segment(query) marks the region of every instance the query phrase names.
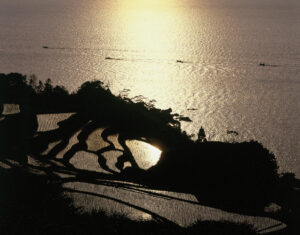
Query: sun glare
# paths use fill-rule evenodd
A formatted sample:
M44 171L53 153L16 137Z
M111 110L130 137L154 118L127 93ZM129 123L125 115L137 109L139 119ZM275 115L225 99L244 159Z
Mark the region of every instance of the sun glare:
M161 150L160 150L152 145L142 141L132 140L126 142L132 153L135 158L136 161L140 168L147 169L154 165L159 161L161 153Z
M171 47L172 48L173 42L173 38L176 38L175 34L179 33L176 20L178 13L171 5L176 3L179 0L167 0L163 1L155 0L119 0L117 7L118 7L118 17L114 19L116 28L122 28L121 34L117 35L120 40L119 45L123 45L128 50L134 50L151 52L162 51L166 50Z
M151 163L155 164L159 160L161 152L162 151L157 148L149 144L150 145L147 145L148 150L149 154L151 157Z

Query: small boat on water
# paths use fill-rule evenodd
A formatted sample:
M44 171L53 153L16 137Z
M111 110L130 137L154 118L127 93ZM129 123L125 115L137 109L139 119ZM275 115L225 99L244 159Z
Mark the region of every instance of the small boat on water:
M107 57L104 58L107 60L124 60L121 58L115 58L107 56Z
M275 65L262 63L259 63L259 66L263 66L264 68L264 66L273 67L277 67L280 65Z

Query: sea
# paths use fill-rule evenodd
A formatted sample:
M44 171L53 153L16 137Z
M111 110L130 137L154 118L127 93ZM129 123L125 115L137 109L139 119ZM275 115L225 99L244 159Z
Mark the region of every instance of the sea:
M148 100L154 100L157 108L172 108L173 112L190 117L193 122L182 122L182 129L189 134L197 134L200 127L204 128L208 140L235 142L253 140L258 141L275 154L281 172L291 172L300 178L300 0L295 0L83 0L0 0L0 73L18 72L28 75L34 74L43 81L50 77L54 84L64 86L70 91L75 91L84 81L101 80L117 95L128 89L128 97L142 95Z

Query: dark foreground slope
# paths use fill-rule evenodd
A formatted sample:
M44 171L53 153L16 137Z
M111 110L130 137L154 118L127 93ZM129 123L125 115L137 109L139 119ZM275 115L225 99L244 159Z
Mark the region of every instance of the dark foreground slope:
M244 234L256 234L249 226L241 224L236 224L225 222L199 222L188 228L182 228L172 223L168 223L161 221L143 221L145 222L132 221L121 215L108 215L99 211L87 214L80 213L80 209L75 209L72 205L72 201L64 196L61 187L53 182L49 181L49 177L38 176L27 173L23 171L5 170L0 170L0 183L1 187L0 206L0 228L1 234L85 234L216 234L220 235L227 234L239 235Z

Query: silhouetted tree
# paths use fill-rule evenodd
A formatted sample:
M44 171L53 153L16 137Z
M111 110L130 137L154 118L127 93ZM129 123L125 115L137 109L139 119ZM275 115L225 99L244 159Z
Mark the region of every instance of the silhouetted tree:
M45 83L44 87L44 91L42 91L46 94L51 94L53 90L52 82L50 78L48 78Z
M64 86L55 86L53 89L54 96L55 95L68 95L68 92Z
M196 142L198 143L205 142L207 141L205 132L203 127L201 125L201 129L200 127L198 134L198 138Z
M36 92L37 88L37 79L35 75L33 73L31 76L30 74L30 78L28 83L30 87L31 86Z
M39 82L36 88L36 92L38 93L42 93L44 90L44 85L42 81L39 81Z

